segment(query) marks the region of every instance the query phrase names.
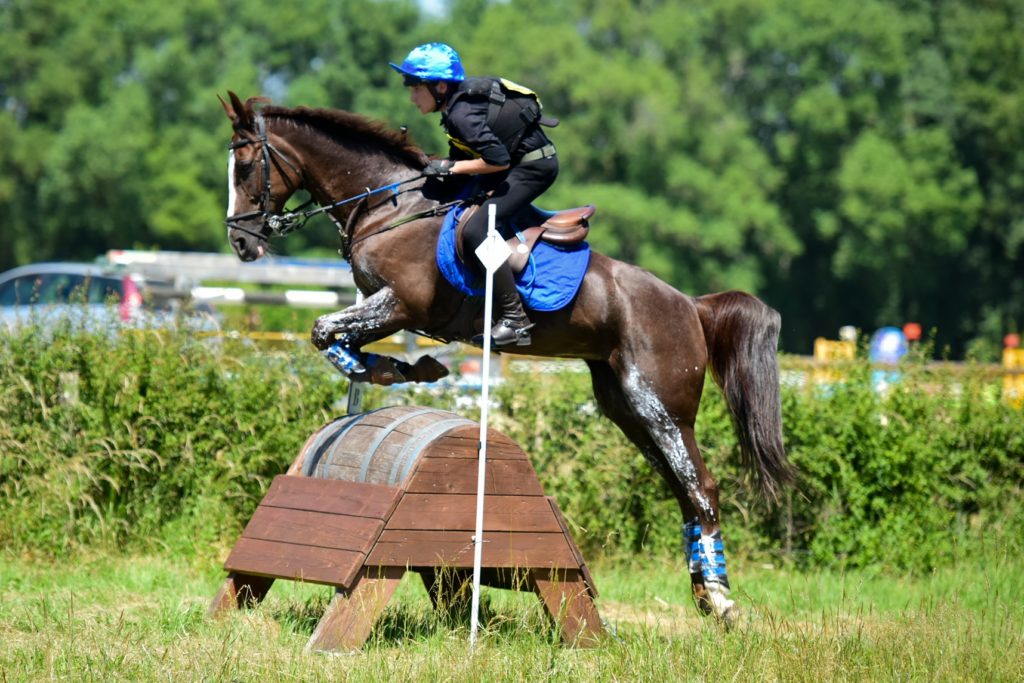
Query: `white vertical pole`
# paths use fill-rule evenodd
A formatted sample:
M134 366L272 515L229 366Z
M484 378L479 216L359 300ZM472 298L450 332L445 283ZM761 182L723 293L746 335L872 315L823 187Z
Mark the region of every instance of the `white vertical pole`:
M494 260L497 256L483 261L486 269L483 338L482 377L478 472L475 533L473 537L474 549L474 563L472 593L470 646L471 651L475 648L479 624L479 601L482 557L487 435L489 395L491 334L493 282L493 272L508 256L507 252L495 265ZM488 208L488 236L481 248L486 250L487 246L494 244L495 239L503 246L505 246L496 232L496 206L492 203Z
M355 381L350 379L350 383L347 402L347 414L352 415L362 411L362 403L365 390L365 383ZM362 293L357 287L356 294L355 304L358 305L362 303L364 298Z

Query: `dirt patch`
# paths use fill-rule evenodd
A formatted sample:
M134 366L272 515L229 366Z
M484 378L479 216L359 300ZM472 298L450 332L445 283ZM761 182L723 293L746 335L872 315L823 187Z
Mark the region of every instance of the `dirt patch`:
M601 617L613 627L632 626L653 629L669 635L682 635L695 633L704 628L706 619L702 617L692 605L676 605L658 602L639 605L630 603L601 600L598 608Z

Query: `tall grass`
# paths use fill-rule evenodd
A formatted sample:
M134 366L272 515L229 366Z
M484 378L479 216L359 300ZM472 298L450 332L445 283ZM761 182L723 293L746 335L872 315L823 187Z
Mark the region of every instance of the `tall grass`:
M261 607L211 621L204 614L222 576L170 557L91 557L76 566L0 559L0 680L263 681L669 681L692 680L808 681L1018 681L1024 674L1024 607L1018 599L1024 568L1018 556L1003 555L981 565L969 563L920 577L824 572L812 574L747 565L737 568L746 588L740 596L746 617L730 632L699 616L688 602L688 581L670 563L658 562L595 566L595 576L602 595L597 605L611 632L598 649L574 650L560 645L535 597L492 590L484 594L483 632L477 652L469 655L467 627L435 616L418 577L409 574L362 651L344 655L308 653L303 649L329 598L328 589L278 581Z

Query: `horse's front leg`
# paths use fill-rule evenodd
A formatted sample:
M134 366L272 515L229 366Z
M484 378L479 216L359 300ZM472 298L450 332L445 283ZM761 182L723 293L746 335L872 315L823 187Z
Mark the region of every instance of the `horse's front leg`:
M404 307L390 288L383 288L360 303L340 311L322 316L315 322L311 332L311 341L316 348L326 353L336 367L352 380L385 385L404 382L431 382L446 376L449 370L430 356L422 356L414 365L392 358L362 351L363 345L379 340L407 327L410 321Z

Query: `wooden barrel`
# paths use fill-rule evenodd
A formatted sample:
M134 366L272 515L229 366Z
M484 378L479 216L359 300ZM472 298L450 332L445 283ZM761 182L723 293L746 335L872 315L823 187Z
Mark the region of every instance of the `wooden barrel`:
M431 443L453 429L477 423L453 413L437 409L414 406L395 406L338 418L321 428L309 438L301 450L296 465L301 461L301 475L311 477L402 486L421 456Z

